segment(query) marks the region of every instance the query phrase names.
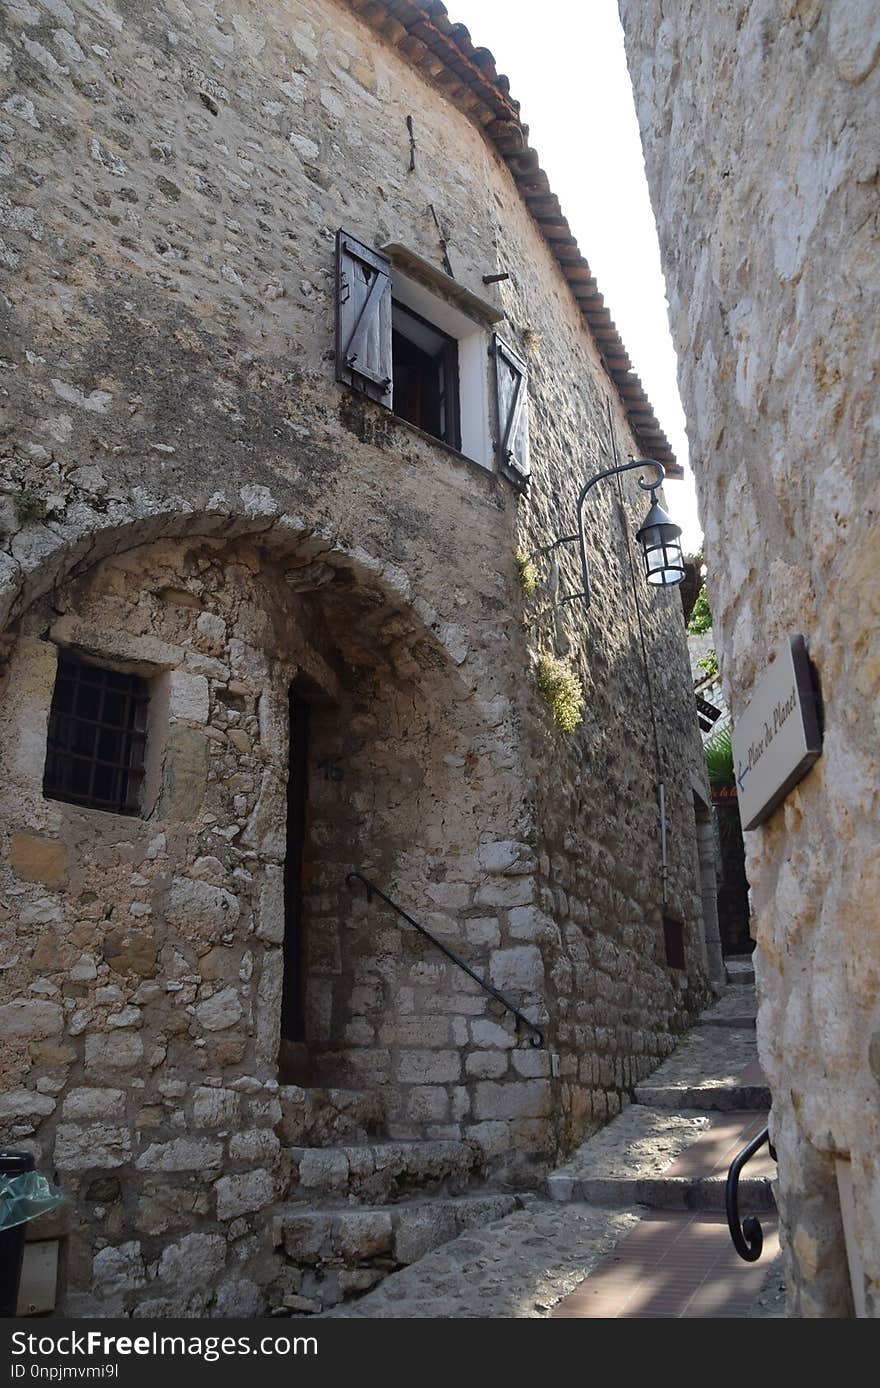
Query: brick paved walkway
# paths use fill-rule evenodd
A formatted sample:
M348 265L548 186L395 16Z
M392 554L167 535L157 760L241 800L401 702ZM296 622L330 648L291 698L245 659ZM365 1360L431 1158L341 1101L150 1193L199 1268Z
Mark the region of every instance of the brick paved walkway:
M761 1262L747 1265L738 1257L731 1241L725 1216L702 1213L650 1211L578 1288L556 1304L553 1317L585 1318L746 1318L764 1283L768 1263L779 1252L774 1220L762 1220L766 1246Z

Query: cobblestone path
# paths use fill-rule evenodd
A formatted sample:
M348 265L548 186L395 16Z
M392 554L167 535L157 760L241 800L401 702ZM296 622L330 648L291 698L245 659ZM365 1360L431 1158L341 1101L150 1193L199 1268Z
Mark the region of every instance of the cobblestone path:
M766 1152L752 1160L740 1184L741 1213L758 1213L765 1230L765 1251L759 1263L748 1265L735 1256L723 1212L726 1171L732 1157L765 1123L769 1097L756 1060L754 984L748 968L741 964L729 968L730 985L671 1056L635 1092L635 1103L590 1139L547 1180L544 1194L522 1196L515 1212L453 1240L387 1280L361 1300L326 1313L330 1317L406 1318L781 1317L785 1311L771 1185L775 1168Z

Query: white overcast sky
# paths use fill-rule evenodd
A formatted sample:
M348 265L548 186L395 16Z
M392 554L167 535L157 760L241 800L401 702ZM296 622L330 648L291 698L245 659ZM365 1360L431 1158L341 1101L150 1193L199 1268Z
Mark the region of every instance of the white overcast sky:
M688 453L684 417L677 389L675 357L669 333L663 277L616 0L445 0L452 21L466 24L475 44L492 50L499 71L507 74L531 138L583 254L588 260L630 356L678 459L687 467ZM683 529L686 549L696 551L701 539L692 479L688 469L685 480L666 484L667 506Z

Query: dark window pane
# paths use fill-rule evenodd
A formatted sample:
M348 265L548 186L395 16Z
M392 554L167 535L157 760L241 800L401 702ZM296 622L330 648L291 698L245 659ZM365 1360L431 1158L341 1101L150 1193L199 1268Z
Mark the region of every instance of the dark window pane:
M393 410L395 414L454 447L459 447L457 395L457 343L402 304L394 303L392 317Z
M118 773L116 769L96 763L94 769L92 788L93 799L99 804L112 804L115 800Z
M138 812L144 757L148 694L148 684L140 677L90 664L62 651L59 655L58 671L49 721L44 781L45 796L93 808L131 814Z
M64 782L71 794L87 798L90 792L92 763L83 759L71 760L62 763Z
M105 682L108 689L119 690L128 694L131 684L131 676L119 672L111 671L105 671Z
M80 755L91 757L94 753L97 725L91 722L80 722L71 720L69 726L69 734L65 744L68 749Z
M100 760L120 764L127 751L127 740L123 732L114 730L99 729L97 755Z
M82 683L77 687L74 709L78 717L95 720L99 717L101 702L101 690L98 686Z
M128 701L124 694L114 692L108 690L105 694L101 721L106 725L120 727L125 725L128 711Z

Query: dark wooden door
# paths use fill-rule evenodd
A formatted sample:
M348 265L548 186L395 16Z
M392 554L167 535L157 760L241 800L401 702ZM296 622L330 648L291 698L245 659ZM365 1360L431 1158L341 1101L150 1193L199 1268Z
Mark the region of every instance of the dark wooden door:
M281 1018L281 1040L300 1042L305 1039L304 996L303 887L303 857L308 789L307 779L308 761L309 705L291 689L289 696L289 764L284 891L285 917L284 964Z

